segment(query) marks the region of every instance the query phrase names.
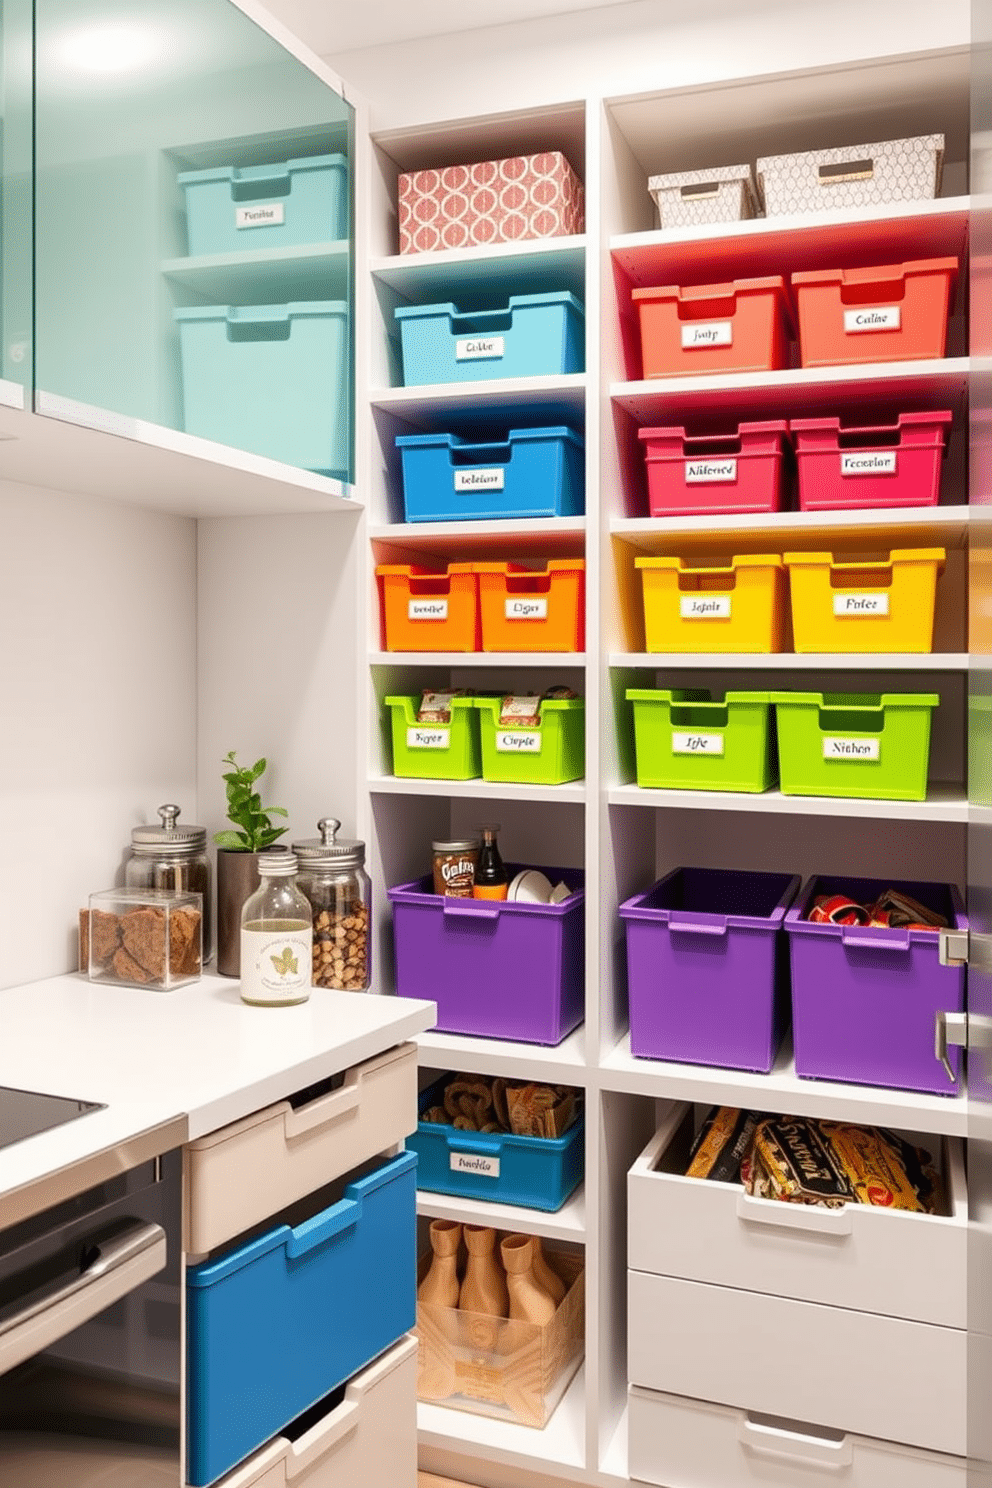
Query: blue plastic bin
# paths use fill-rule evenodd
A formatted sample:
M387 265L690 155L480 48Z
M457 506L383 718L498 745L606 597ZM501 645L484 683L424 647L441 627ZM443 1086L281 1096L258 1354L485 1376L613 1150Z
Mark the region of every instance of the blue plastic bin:
M419 1155L418 1186L423 1190L511 1204L552 1212L559 1210L584 1177L584 1119L581 1114L561 1138L524 1137L510 1134L468 1132L452 1126L420 1120L416 1133L407 1139L407 1147ZM421 1114L430 1106L443 1103L443 1090L453 1076L445 1075L421 1094L419 1108Z
M400 328L404 385L408 386L575 373L584 371L584 309L574 295L564 292L511 296L506 309L462 313L453 303L397 307L394 313Z
M192 1486L210 1483L399 1339L416 1321L416 1154L407 1151L346 1187L343 1199L294 1227L282 1223L216 1258L187 1269L187 1478Z
M484 520L520 517L558 517L584 514L584 444L580 436L565 426L510 430L505 442L473 444L447 433L397 436L396 443L401 452L405 519L409 521Z
M179 325L185 429L189 433L339 479L350 479L350 388L348 306L337 301L244 307L193 307L173 312Z
M248 168L220 167L179 173L177 182L185 191L188 251L193 256L288 247L334 241L348 237L347 158L337 153Z

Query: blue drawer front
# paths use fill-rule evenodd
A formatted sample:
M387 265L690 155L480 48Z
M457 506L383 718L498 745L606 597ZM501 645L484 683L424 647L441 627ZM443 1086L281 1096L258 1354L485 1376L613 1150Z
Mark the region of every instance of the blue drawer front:
M205 1485L222 1475L280 1429L398 1340L416 1322L416 1154L406 1152L346 1188L344 1199L294 1229L282 1224L219 1258L187 1271L187 1477L191 1485Z
M584 514L584 451L582 439L571 429L561 426L510 431L505 442L472 445L451 434L400 435L396 440L402 459L405 517L406 521L483 520L511 517L557 517Z
M279 164L241 169L226 167L180 173L178 183L184 189L186 202L188 253L193 256L281 248L340 240L348 235L347 161L343 155L333 154Z
M584 310L577 298L566 292L511 297L506 309L461 314L454 304L397 307L394 313L400 328L404 385L410 386L531 376L579 373L584 370Z

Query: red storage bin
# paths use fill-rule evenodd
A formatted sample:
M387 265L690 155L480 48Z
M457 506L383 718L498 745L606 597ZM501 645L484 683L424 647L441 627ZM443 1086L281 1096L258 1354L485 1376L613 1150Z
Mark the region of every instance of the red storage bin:
M796 450L800 510L817 510L934 506L939 500L941 464L952 419L951 411L901 413L893 424L842 426L840 418L797 419L789 422Z
M733 433L721 435L689 436L683 427L641 428L638 437L644 442L650 512L651 516L764 513L782 510L783 466L788 439L788 423L784 420L741 422Z
M793 274L791 281L797 299L801 360L804 367L941 358L945 353L947 322L958 269L958 258L948 257L879 267L806 271Z
M634 289L631 294L639 313L644 378L715 373L772 370L787 366L789 313L783 276L772 276L712 285Z

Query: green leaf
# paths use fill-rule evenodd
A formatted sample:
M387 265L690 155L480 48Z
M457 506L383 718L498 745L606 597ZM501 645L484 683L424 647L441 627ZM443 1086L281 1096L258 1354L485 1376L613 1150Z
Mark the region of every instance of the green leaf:
M258 834L259 847L266 847L270 845L280 837L285 834L288 829L283 827L281 828L270 828L262 829Z
M267 766L267 762L264 757L255 762L251 769L250 775L253 780L258 779L264 772Z
M250 851L248 841L244 834L230 831L221 831L214 835L214 843L224 849L239 851Z
M277 815L283 817L288 817L288 812L285 808L269 807L266 814L271 815Z

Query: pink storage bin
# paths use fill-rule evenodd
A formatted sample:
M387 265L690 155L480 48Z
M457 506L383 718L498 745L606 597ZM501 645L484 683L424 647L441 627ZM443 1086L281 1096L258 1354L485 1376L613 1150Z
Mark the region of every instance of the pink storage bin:
M796 450L800 510L814 510L892 508L932 506L938 504L942 460L952 419L951 411L901 413L893 424L842 426L840 418L792 419L790 426Z
M683 427L640 428L639 435L645 446L650 516L762 513L780 511L783 503L783 464L789 440L787 423L784 419L758 422L742 422L734 432L723 435L688 436Z

